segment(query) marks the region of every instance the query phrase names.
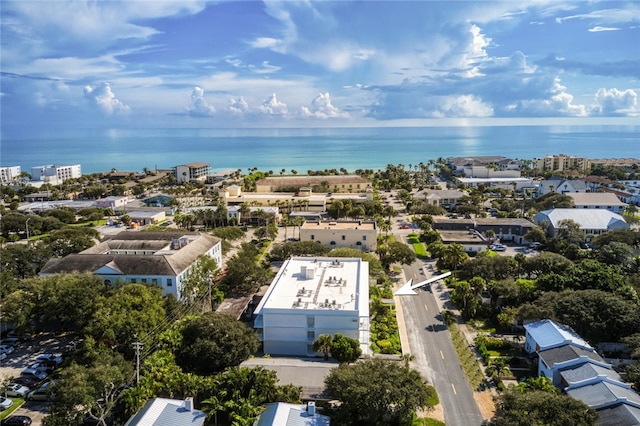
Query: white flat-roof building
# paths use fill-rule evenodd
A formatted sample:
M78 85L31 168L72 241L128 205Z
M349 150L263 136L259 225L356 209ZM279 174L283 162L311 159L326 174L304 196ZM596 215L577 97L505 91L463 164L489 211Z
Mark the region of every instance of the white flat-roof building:
M210 164L203 162L196 162L175 166L174 169L174 174L178 183L181 183L193 181L205 181L209 177L210 173Z
M63 182L66 180L74 178L79 178L82 176L80 163L75 165L45 165L33 167L31 169L32 181L44 181L55 185Z
M319 355L312 350L312 343L322 334L334 335L338 333L359 341L363 354L369 354L369 263L358 258L293 257L283 264L255 311L256 315L254 325L263 343L263 352L278 355L314 356Z
M20 177L21 171L21 166L8 166L6 167L0 167L0 183L5 184L12 182L16 180Z

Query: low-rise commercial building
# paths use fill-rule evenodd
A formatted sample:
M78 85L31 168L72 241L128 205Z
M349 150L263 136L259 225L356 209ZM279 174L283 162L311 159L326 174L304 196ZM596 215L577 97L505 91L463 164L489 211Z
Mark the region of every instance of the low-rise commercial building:
M375 250L377 241L377 227L375 221L352 220L318 220L305 222L300 229L300 240L317 242L330 249L337 248L355 248L366 252Z
M294 257L284 262L255 311L254 327L258 333L265 353L280 355L313 356L320 355L312 350L312 343L322 334L334 335L338 333L359 341L363 354L369 354L369 263L358 258Z
M196 162L175 166L174 169L174 174L178 183L181 183L195 181L206 181L210 174L210 164L202 162Z

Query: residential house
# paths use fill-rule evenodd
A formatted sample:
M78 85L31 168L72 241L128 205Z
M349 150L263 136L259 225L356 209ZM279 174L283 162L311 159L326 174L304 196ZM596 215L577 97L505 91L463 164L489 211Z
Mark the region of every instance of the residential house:
M598 410L598 418L597 422L599 426L610 426L631 425L635 426L640 425L640 408L622 402L622 403L606 407Z
M360 258L292 257L283 264L255 310L254 326L262 343L264 353L275 355L310 356L321 355L312 350L312 343L322 334L334 335L338 333L359 341L363 354L369 354L369 264Z
M525 342L524 349L529 354L559 347L565 345L570 344L578 348L589 350L594 349L572 329L566 325L560 324L548 319L524 324L525 332Z
M545 195L549 193L567 194L576 193L585 193L589 191L589 187L584 180L554 179L535 181L536 191L536 195L539 196Z
M155 398L148 401L143 408L131 417L125 424L125 426L203 426L207 416L203 411L194 408L192 398L187 398L184 400L179 400L164 398Z
M538 375L544 377L551 379L553 385L557 387L561 385L560 371L589 363L604 368L611 367L592 347L584 347L576 346L572 343L568 343L560 346L544 350L536 351L539 357L538 368Z
M528 242L524 237L525 234L536 227L533 223L523 218L483 218L461 219L455 219L439 217L433 217L433 228L439 232L444 236L443 231L461 231L468 232L474 230L485 236L490 229L501 242L512 242L518 244L523 244ZM469 235L473 238L472 234Z
M640 408L640 396L628 385L623 386L605 381L595 383L567 390L566 393L567 395L583 402L590 407L598 411L609 407L616 406L623 403L636 408Z
M330 418L316 412L315 402L311 401L304 405L279 402L266 404L266 409L260 414L258 418L253 424L253 426L330 426Z
M548 231L550 235L557 235L558 230L561 226L562 220L570 220L578 224L579 228L585 233L585 240L592 236L596 236L608 231L619 229L629 229L629 225L621 215L602 209L580 209L565 208L561 209L554 209L541 211L534 216L533 221L536 225L544 223L548 226Z
M315 221L306 221L299 230L300 241L313 241L322 244L329 249L338 248L353 248L368 252L376 249L378 231L375 221L351 220L319 220Z
M619 200L615 194L606 192L591 192L587 193L567 193L566 195L573 199L574 208L579 209L604 209L619 214L623 214L627 206L627 204Z
M606 363L603 365L598 359L598 362L586 362L576 366L559 371L560 380L559 387L566 389L571 389L598 382L603 381L622 386L628 386L617 372L612 368L611 364Z
M199 256L207 256L215 260L218 267L222 267L222 255L221 240L211 235L186 232L143 232L123 231L82 252L49 260L40 272L40 276L77 272L87 272L101 277L107 285L118 282L143 283L158 285L162 288L165 294L172 294L177 298L186 297L182 293L183 283Z

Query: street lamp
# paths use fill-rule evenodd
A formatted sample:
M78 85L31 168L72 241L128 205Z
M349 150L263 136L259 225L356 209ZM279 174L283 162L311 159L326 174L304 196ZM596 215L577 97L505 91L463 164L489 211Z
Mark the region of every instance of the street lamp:
M32 217L28 217L25 222L26 235L27 245L29 242L29 232L28 223L31 218Z

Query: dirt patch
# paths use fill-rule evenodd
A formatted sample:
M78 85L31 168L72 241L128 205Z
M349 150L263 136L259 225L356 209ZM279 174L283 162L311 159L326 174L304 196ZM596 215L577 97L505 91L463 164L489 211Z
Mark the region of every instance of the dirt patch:
M489 391L485 391L483 392L474 392L474 398L478 405L482 415L484 419L491 419L494 415L496 410L495 403L493 398L493 394Z
M417 411L416 415L420 418L429 418L437 420L443 422L445 421L443 408L440 403L431 410L423 410Z

